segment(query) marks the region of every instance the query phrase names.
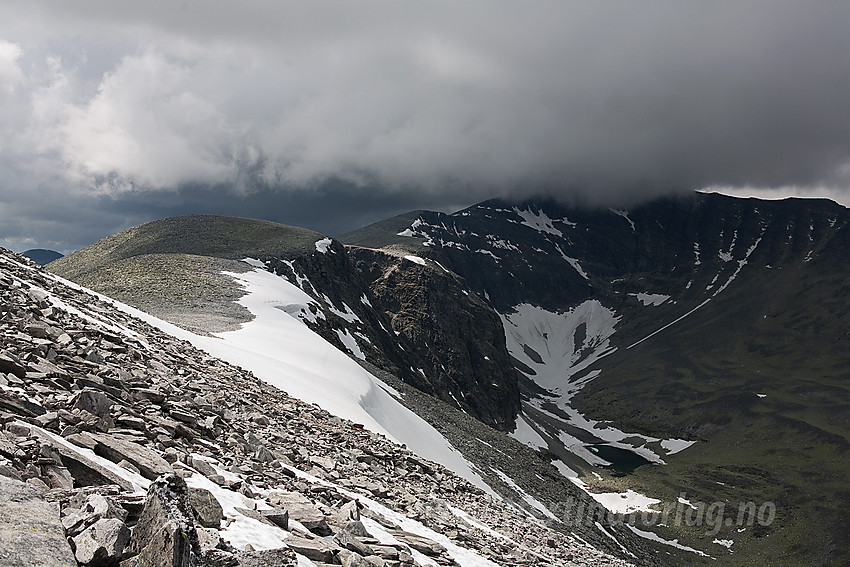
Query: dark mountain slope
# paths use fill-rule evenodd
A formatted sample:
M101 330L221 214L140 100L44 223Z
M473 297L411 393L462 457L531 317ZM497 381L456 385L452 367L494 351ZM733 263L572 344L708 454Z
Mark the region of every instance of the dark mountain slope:
M824 200L765 201L696 193L687 197L657 199L628 211L575 209L544 201L521 202L488 201L453 214L420 213L407 228L385 237L389 246L406 237L420 247L416 254L435 260L458 274L502 315L509 348L519 370L539 389L526 389L522 417L543 440L543 449L577 470L587 472L603 453L613 466L600 487L634 487L675 504L683 491L691 502L770 502L776 505L776 521L769 526L723 526L715 540L732 543L732 554L695 527L670 528L659 533L668 540L676 537L716 557L754 565L846 564L847 553L841 543L848 510L846 474L850 436L850 321L848 256L850 240L848 209ZM667 466L642 466L626 477L635 459L621 454L627 448L650 460L663 459ZM689 449L670 455L677 438L697 442ZM684 553L681 564L701 564L703 559ZM380 245L373 227L369 236L373 245Z
M42 249L30 249L21 253L21 255L28 258L39 265L45 265L64 256L60 253L52 250Z

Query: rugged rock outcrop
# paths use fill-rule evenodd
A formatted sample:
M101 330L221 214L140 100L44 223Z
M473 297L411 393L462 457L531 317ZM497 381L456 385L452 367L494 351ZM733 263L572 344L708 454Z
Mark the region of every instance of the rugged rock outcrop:
M515 418L520 406L518 375L511 362L505 344L505 336L497 313L475 294L469 293L463 280L432 262L417 261L390 253L362 248L350 248L349 252L359 271L368 282L378 308L388 315L394 332L408 341L408 360L421 361L424 383L412 382L418 388L462 409L489 425L511 432L515 427Z
M231 329L250 318L245 309L234 303L242 293L223 272L244 272L247 265L238 261L247 257L288 280L310 297L308 305L291 313L344 352L378 366L423 391L459 407L489 425L502 430L513 430L519 405L517 374L509 363L498 315L484 302L467 291L463 279L419 258L406 259L401 255L344 247L338 242L309 231L262 221L226 217L190 216L152 222L109 237L50 265L50 271L196 332L212 332Z

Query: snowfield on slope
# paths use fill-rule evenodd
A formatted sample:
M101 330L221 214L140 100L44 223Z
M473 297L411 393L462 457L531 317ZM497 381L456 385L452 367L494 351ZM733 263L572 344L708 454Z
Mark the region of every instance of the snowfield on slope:
M352 421L407 447L421 457L439 463L492 495L497 495L473 469L472 465L434 428L388 393L390 388L305 325L297 316L298 308L315 300L287 280L263 269L257 268L244 274L227 273L248 292L238 301L256 317L237 330L206 336L198 335L115 300L58 277L59 281L94 294L125 312L216 357L254 373L257 378L303 401L314 404L339 417Z
M505 331L507 349L512 356L523 364L525 369L519 368L530 379L549 393L527 402L547 418L546 423L537 424L542 432L559 422L565 425L564 430L553 434L563 445L590 465L603 466L611 464L590 451L590 442L580 440L570 433L570 428L577 428L589 433L599 442L631 451L654 463L663 464L660 453L649 448L646 444L661 442L670 455L674 447L683 450L687 446L670 445L676 440L664 440L639 434L624 432L599 421L588 419L570 405L572 397L599 374L598 370L587 371L590 366L615 350L610 340L621 317L596 300L588 300L568 311L557 313L529 304L521 304L514 307L512 312L500 315ZM533 447L546 447L546 442L526 420L517 420L517 427L512 436ZM555 404L557 411L549 409L546 404Z

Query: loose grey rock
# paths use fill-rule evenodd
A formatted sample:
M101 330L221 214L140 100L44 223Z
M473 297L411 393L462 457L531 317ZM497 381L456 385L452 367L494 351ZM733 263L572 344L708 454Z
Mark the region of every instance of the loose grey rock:
M297 565L298 561L293 550L289 548L281 548L269 550L259 551L241 552L237 554L240 567L293 567Z
M390 533L400 541L408 545L413 549L429 556L438 556L444 554L447 550L443 545L425 537L407 532L395 530L390 530Z
M61 456L61 460L78 486L106 485L117 484L125 491L132 492L133 488L132 484L116 474L100 465L73 448L57 441L34 426L31 431L42 443L48 444ZM96 441L86 434L72 436L66 440L77 441L77 445L92 449L96 446Z
M152 480L164 474L173 473L172 466L156 452L144 446L134 442L106 434L91 434L96 442L95 453L117 463L123 460L127 460L135 466L144 477Z
M331 535L333 533L328 524L323 513L305 496L296 492L283 492L275 491L270 494L268 500L274 506L283 508L287 510L290 519L296 520L309 530L318 535L323 536Z
M208 478L212 478L218 474L211 464L204 460L199 458L192 457L189 463L190 467L191 466L201 474Z
M91 567L107 567L115 564L119 561L130 538L130 531L121 519L100 519L73 539L76 550L75 555L78 563Z
M265 518L282 529L289 531L289 514L287 510L282 508L271 509L259 510L259 513Z
M374 550L369 546L361 542L347 531L340 531L334 536L334 541L343 548L353 552L355 552L362 556L374 555Z
M308 539L296 536L289 536L283 542L296 553L303 555L311 560L327 563L333 563L336 555L340 552L341 548L333 543L321 538L313 539Z
M200 525L206 528L214 528L218 529L224 516L222 507L213 494L208 490L201 488L195 488L193 487L188 489L188 500L196 519Z
M0 567L19 567L23 565L30 565L42 567L67 567L76 564L74 554L65 538L58 505L45 500L42 493L20 481L0 476Z
M96 390L86 389L80 392L73 407L78 409L87 411L92 414L100 418L108 417L112 403L106 395Z

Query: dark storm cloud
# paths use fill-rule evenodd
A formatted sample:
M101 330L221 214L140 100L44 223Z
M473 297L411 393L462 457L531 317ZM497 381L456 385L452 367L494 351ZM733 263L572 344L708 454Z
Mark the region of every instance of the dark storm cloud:
M625 202L668 191L721 186L732 192L763 188L782 193L827 191L841 199L850 179L850 38L850 2L680 2L276 2L256 0L245 2L6 2L0 9L0 209L5 241L18 248L66 229L68 243L168 214L215 212L256 216L305 225L333 234L362 221L416 207L446 208L498 195L550 194L586 202ZM92 222L81 229L75 216L62 219L61 210L80 211Z

